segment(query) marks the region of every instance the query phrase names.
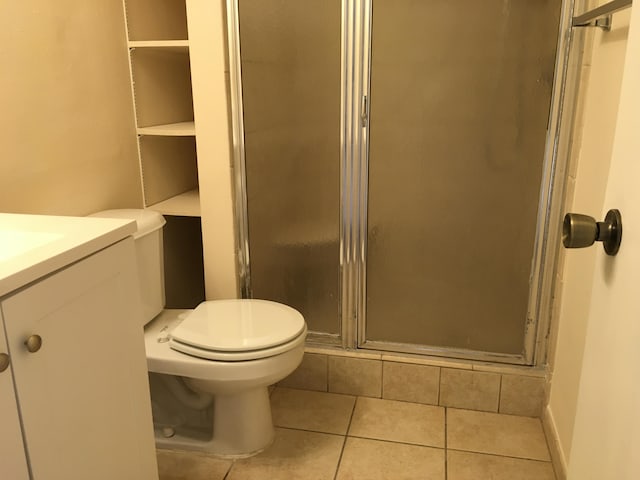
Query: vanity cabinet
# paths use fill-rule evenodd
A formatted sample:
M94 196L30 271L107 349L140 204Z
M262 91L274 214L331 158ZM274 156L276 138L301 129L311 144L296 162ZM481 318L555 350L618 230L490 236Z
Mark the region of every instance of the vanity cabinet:
M0 424L2 428L2 436L0 440L0 477L16 480L28 480L29 476L26 457L24 449L15 392L6 339L4 332L2 316L0 311Z
M1 321L0 351L10 354L10 367L0 373L0 422L3 432L0 444L0 478L16 480L131 479L157 479L157 472L139 300L137 296L137 276L132 237L127 238L28 284L0 298Z

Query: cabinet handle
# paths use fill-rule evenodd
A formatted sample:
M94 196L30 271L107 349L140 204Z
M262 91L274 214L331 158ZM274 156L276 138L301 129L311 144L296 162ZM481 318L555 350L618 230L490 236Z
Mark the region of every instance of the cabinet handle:
M31 335L26 339L24 343L27 348L28 352L34 353L41 349L42 343L42 338L38 335Z
M8 354L4 353L0 353L0 373L5 371L9 366L10 364L10 358Z

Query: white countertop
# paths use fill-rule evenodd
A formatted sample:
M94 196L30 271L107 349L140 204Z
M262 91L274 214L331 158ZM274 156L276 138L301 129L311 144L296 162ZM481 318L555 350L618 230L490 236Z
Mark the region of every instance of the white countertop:
M71 217L0 213L0 297L37 279L117 242L135 232L137 224L132 220L86 217Z

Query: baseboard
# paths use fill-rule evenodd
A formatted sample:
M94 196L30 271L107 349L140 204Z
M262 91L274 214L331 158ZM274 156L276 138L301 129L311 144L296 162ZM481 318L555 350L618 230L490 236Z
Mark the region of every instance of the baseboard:
M567 466L565 456L561 446L552 413L548 405L543 409L542 418L542 424L546 438L557 480L567 480Z

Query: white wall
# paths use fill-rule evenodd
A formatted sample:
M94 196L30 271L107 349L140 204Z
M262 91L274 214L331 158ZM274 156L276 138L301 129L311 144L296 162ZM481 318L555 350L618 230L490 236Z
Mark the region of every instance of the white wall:
M585 53L581 77L581 106L575 126L576 130L572 164L568 185L568 200L566 211L588 214L601 220L610 206L603 206L617 116L629 20L629 11L615 14L612 32L593 31L580 33L584 36L593 35L593 50ZM564 268L560 275L561 305L559 313L559 327L553 362L553 371L549 404L547 413L554 424L565 469L571 453L576 408L581 375L593 277L596 257L602 247L600 245L587 249L565 251Z
M640 478L640 409L640 297L637 292L640 281L640 195L638 184L640 177L640 164L637 159L640 148L640 13L637 8L632 11L617 120L615 124L615 135L605 199L605 208L613 207L621 210L623 218L623 242L616 258L599 253L594 272L590 303L585 346L569 465L568 478L572 480L598 480L602 479L633 480Z
M0 143L0 211L51 214L83 215L100 209L141 206L141 190L131 93L129 79L122 4L118 1L52 0L1 1L0 4Z

